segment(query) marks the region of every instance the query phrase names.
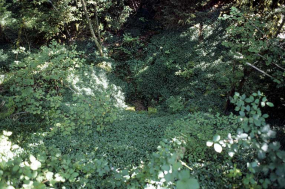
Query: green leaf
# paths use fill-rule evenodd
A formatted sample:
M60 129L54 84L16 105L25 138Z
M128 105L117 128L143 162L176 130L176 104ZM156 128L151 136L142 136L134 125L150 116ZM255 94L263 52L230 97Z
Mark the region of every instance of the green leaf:
M233 157L235 153L233 152L228 152L228 155L231 157Z
M163 165L162 168L164 171L169 171L170 170L170 166L168 165Z
M243 181L244 184L247 185L249 184L249 179L248 178L244 178Z
M19 169L20 168L19 165L15 165L12 170L13 172L17 172Z
M220 139L220 135L217 135L217 134L213 136L213 140L214 142L218 142Z
M120 180L122 177L122 175L118 173L116 175L115 173L115 178L116 180Z
M182 164L179 162L175 162L173 165L173 170L177 170L181 168L182 168Z
M285 157L285 151L278 151L276 154L280 159L284 159Z
M215 151L219 153L221 153L223 150L222 146L219 144L215 143L214 146Z
M4 129L3 134L5 136L11 136L12 134L12 132L10 131L5 131Z
M167 182L173 182L174 181L174 177L173 174L169 173L167 174L166 174L164 178L165 178Z
M281 188L284 188L285 186L284 182L285 184L285 179L282 177L280 177L276 180L278 180L278 184L279 184Z
M257 167L258 166L257 162L252 162L251 165L251 167Z
M211 141L207 141L206 144L209 148L210 147L213 145L213 142Z
M219 144L215 143L214 146L215 151L219 153L223 152L222 151L222 146Z
M252 178L250 178L250 182L251 184L255 184L257 182Z
M247 133L240 133L242 134L238 135L240 139L245 139L249 136L248 135Z
M261 122L258 118L258 120L254 119L254 124L257 126L261 126Z
M274 107L274 104L270 102L266 102L266 104L270 107Z
M244 108L249 112L250 110L250 106L248 105Z
M51 180L53 177L54 173L52 172L47 172L46 174L46 178L47 180Z
M30 158L29 158L31 162L30 166L32 170L36 170L41 167L41 163L37 160L36 159L33 155L30 155Z
M245 102L250 103L254 101L254 97L253 96L249 96L251 97L245 99Z
M276 174L272 172L270 175L270 179L271 181L275 181L277 178Z
M269 115L267 114L265 114L261 117L265 118L265 119L269 117Z
M6 189L16 189L12 186L7 186Z
M127 171L126 169L122 171L122 175L125 176L125 175L129 175L128 169Z
M176 185L176 188L179 189L199 189L199 184L197 180L192 178L187 179L189 180L183 181L179 180Z
M79 174L76 172L74 172L71 176L71 177L76 178Z
M280 80L274 79L273 81L277 83L278 84L282 83L281 82ZM285 74L285 73L284 72L284 74Z
M261 102L261 106L264 107L265 106L265 102Z
M239 112L240 116L244 117L245 115L246 114L242 111Z
M188 170L182 170L179 174L179 179L182 181L186 181L190 178L190 174Z

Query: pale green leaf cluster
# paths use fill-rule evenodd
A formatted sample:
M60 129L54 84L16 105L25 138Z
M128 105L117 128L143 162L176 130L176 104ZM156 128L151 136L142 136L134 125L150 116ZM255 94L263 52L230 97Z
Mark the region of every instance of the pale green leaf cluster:
M246 187L269 188L273 186L279 188L285 187L285 163L284 159L285 155L284 151L280 149L280 143L274 140L276 132L272 130L265 120L269 116L266 114L262 114L260 107L268 106L273 107L272 103L268 101L266 97L259 91L247 97L237 92L231 100L236 106L235 110L239 113L240 128L237 129L236 135L228 134L228 137L222 140L219 135L215 135L212 141L207 141L207 146L212 146L214 142L214 148L216 152L221 153L223 149L228 152L230 159L224 161L224 163L234 162L236 158L242 161L234 163L234 168L230 169L228 175L231 179L232 177L236 183L235 185L241 187ZM219 141L220 144L216 143Z

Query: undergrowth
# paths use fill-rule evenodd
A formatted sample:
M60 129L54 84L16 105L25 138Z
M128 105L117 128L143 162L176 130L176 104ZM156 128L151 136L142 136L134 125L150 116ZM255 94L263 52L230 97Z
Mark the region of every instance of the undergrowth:
M284 159L285 154L279 142L275 138L275 133L266 122L267 114L262 114L260 107L273 106L261 92L254 93L249 97L236 93L231 100L236 107L229 116L221 114L226 108L226 102L235 91L248 91L255 90L260 86L254 85L241 86L246 76L246 69L233 58L233 53L222 42L229 37L226 29L229 23L224 20L216 20L216 14L214 20L206 21L193 20L191 26L178 30L168 30L156 35L145 32L145 39L130 33L125 33L115 41L109 52L104 48L104 53L109 53L112 58L98 57L91 42L80 47L60 45L54 41L32 53L22 47L10 54L0 50L0 65L8 72L1 78L0 115L0 188L148 188L194 189L199 188L257 188L284 187L285 174ZM259 77L253 73L249 84L254 83ZM127 102L138 107L128 107Z

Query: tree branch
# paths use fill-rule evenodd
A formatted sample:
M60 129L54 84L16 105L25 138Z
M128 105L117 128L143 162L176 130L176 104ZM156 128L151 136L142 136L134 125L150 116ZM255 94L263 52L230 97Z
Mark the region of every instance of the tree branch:
M251 23L250 19L247 19L244 15L243 17L247 20L248 20L248 22L254 26L263 36L268 42L270 44L278 47L284 50L285 50L283 47L278 45L271 42L271 40L269 40L266 34L261 30L252 22ZM284 22L284 19L283 20Z
M279 34L285 23L285 19L283 14L282 17L283 15L283 19L275 34L274 37L276 38Z
M69 38L71 38L70 32L68 30L67 25L65 21L62 22L64 22L64 26L68 35ZM54 5L51 0L49 0L49 2L52 6L57 12L60 12Z
M281 69L284 71L285 71L285 69L277 64L272 62L271 64L272 64ZM263 56L259 54L254 54L261 57L266 60L266 57Z
M86 18L87 22L88 22L90 31L94 40L95 44L97 47L99 51L100 55L104 57L104 56L101 45L100 44L98 41L97 37L96 36L91 22L89 18L86 6L85 0L81 0L83 8Z
M276 79L274 77L268 74L262 70L251 64L247 62L246 63L246 64L258 71L269 77L273 79Z

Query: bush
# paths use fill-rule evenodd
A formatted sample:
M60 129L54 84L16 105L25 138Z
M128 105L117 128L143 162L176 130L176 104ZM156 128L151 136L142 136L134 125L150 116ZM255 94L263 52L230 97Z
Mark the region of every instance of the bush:
M82 53L76 51L74 46L70 49L53 41L49 47L42 47L40 52L29 56L22 61L16 61L12 66L15 75L7 82L11 84L10 89L16 108L16 113L26 113L40 116L49 122L49 127L54 125L53 132L56 132L58 127L64 128L64 133L68 134L76 127L80 126L86 129L91 126L96 126L100 131L115 119L115 113L110 113L115 110L111 108L112 104L109 98L109 94L103 91L99 92L92 91L92 95L85 92L87 91L77 91L74 80L79 81L86 77L84 70L88 70L88 66L85 65L85 60L81 58ZM92 88L98 88L98 84ZM70 78L74 79L72 82ZM97 83L91 83L94 85ZM93 90L89 88L88 90Z
M142 99L149 104L153 101L159 102L164 110L169 111L166 101L170 98L179 96L185 100L184 107L192 112L199 111L206 111L211 108L220 113L224 109L226 100L228 93L231 89L232 81L232 61L226 53L227 48L223 46L221 41L225 41L225 30L226 26L224 21L219 20L210 26L204 28L204 39L202 43L198 42L199 28L192 26L182 31L166 31L160 34L152 36L147 46L142 47L143 56L137 59L119 62L114 72L130 84L126 92L127 98L133 101L136 99Z
M178 96L178 97L171 96L171 97L166 100L166 103L168 107L169 112L174 113L178 112L184 109L184 103L182 98Z
M15 105L12 98L10 97L11 98L7 97L4 97L0 96L0 102L1 100L0 109L0 120L5 118L9 116L14 113L15 109Z
M173 188L175 185L177 189L183 189L190 186L194 189L199 188L199 185L195 179L191 177L189 171L183 169L184 163L179 160L183 156L182 143L176 139L170 140L165 140L161 142L157 152L152 154L149 162L138 167L134 167L130 169L118 169L108 164L108 162L102 159L98 159L94 158L95 152L88 153L84 153L80 151L72 154L62 154L60 150L54 146L46 146L42 143L28 149L35 149L32 151L23 150L18 146L11 143L8 138L13 133L5 131L0 138L1 145L0 156L0 184L1 188L56 188L63 187L92 188L96 187L101 188L131 188L154 187L164 187ZM42 134L38 139L44 139Z
M206 145L211 146L214 144L214 148L216 152L221 153L224 148L230 157L230 158L222 163L225 164L232 165L231 169L225 171L225 176L227 176L232 187L261 188L285 188L285 152L280 150L281 144L274 140L276 134L264 120L269 116L266 114L262 114L260 107L268 106L273 107L273 104L266 99L261 92L254 93L248 97L236 93L230 101L236 105L235 110L239 112L239 119L240 125L235 136L230 134L223 141L219 135L214 136L212 141L208 141Z
M229 165L222 165L221 162L228 158L225 154L217 154L206 146L205 145L208 139L214 135L218 133L225 137L226 137L228 133L232 133L235 132L239 125L238 121L236 116L232 115L227 116L223 116L218 114L214 115L211 113L195 112L177 120L165 131L165 137L167 138L175 136L180 140L186 141L185 152L183 161L187 162L187 163L191 169L192 174L197 175L201 188L222 188L228 185L228 181L224 179L223 172L227 170Z
M63 46L57 44L54 42L48 47L42 47L40 53L33 54L21 61L15 61L12 67L15 74L13 78L9 81L11 84L10 90L14 96L14 101L17 107L18 111L24 111L33 114L37 114L48 115L52 111L56 111L60 105L63 97L62 95L66 89L66 78L70 72L74 72L77 66L82 66L83 61L78 58L79 54L74 49L70 51Z
M205 144L209 138L215 134L219 133L223 136L227 136L228 133L233 133L238 126L237 118L233 115L227 116L222 116L218 114L214 115L210 113L196 112L174 122L173 126L170 127L166 130L165 135L166 138L171 138L175 136L181 139L186 141L186 150L185 155L188 159L188 161L193 162L208 160L212 160L213 154L205 146Z

